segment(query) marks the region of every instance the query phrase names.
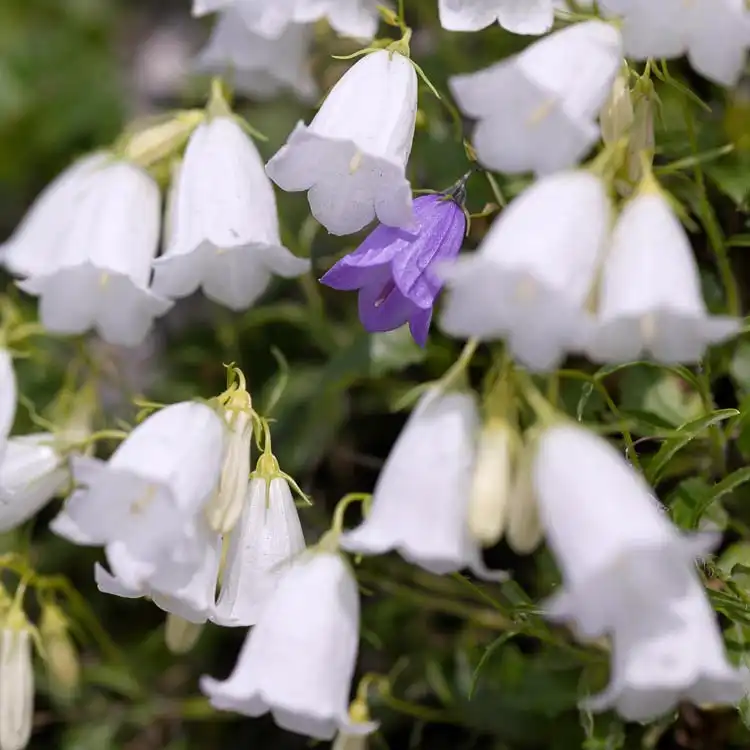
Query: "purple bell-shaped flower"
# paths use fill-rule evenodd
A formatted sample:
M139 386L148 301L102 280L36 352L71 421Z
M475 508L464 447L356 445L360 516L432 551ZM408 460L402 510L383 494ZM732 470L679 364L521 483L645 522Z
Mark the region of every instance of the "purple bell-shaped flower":
M448 192L417 197L413 203L414 227L407 229L378 225L359 247L336 263L321 279L322 283L339 291L359 291L359 317L367 332L383 332L397 329L408 322L413 339L421 346L425 345L431 321L434 303L443 285L434 268L435 264L455 259L460 249L466 232L467 220L464 212L465 184L470 172Z

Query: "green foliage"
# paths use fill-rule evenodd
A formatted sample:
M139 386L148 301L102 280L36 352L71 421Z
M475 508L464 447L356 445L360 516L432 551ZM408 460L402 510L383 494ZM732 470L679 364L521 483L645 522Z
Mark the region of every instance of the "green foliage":
M440 750L628 750L635 748L738 750L750 746L750 705L724 712L681 711L654 727L625 726L610 714L595 718L577 710L578 697L601 688L607 681L606 645L580 646L541 618L537 604L557 585L557 574L545 550L522 559L502 545L488 553L495 563L513 569L515 581L501 585L475 584L462 577L435 578L392 558L364 560L359 567L363 596L363 668L391 675L391 688L372 705L389 747ZM392 409L416 385L441 376L457 358L460 346L435 331L426 350L417 348L404 330L370 337L361 330L352 295L329 292L310 278L278 286L259 306L240 316L194 300L178 304L174 315L184 322L162 326L146 383L109 352L102 354L99 373L111 404L106 426L135 419L128 398L140 394L164 402L215 394L224 388L225 363L235 362L246 372L258 408L275 401L273 438L280 462L316 502L304 515L309 540L325 529L334 501L349 491L369 491L405 417ZM714 351L700 367L656 367L647 363L600 369L579 361L558 374L560 403L571 416L616 439L657 490L673 521L687 531L711 527L726 530L728 543L703 569L714 607L723 615L728 646L736 660L746 660L750 613L750 343L744 339ZM51 693L41 695L33 748L141 750L256 747L303 748L306 741L280 733L267 723L214 712L196 690L199 674L227 675L243 634L209 627L192 653L175 658L163 646L163 615L148 603L99 595L91 580L96 553L64 543L46 531L47 512L34 527L3 538L0 550L25 549L42 574L64 574L81 594L67 602L84 665L79 695L64 704ZM129 43L123 28L150 4L101 0L4 0L0 5L0 227L9 232L39 189L78 153L110 142L119 134L128 105L115 48ZM750 155L747 107L738 91L725 96L675 62L656 84L659 100L656 173L680 205L701 264L706 295L715 311L738 311L748 291ZM479 69L517 50L526 42L495 27L475 36L441 32L432 0L407 0L407 17L417 31L413 45L419 64L444 96L448 75ZM441 189L468 169L460 117L423 87L421 123L409 167L414 188ZM312 257L317 276L362 237L333 238L315 230L302 195L278 195L286 243L298 254ZM16 364L23 395L39 408L50 403L78 349L72 342L48 341ZM258 146L269 157L307 109L287 98L268 104L241 102L238 109L270 140ZM321 29L313 65L325 88L350 64L330 57L356 48ZM476 174L468 186L471 213L516 195L529 180L497 176L500 200L486 179ZM491 224L492 216L473 220L467 247L474 247ZM471 374L479 381L488 352L480 350ZM21 407L16 430L31 429L31 416ZM271 354L276 347L286 367Z

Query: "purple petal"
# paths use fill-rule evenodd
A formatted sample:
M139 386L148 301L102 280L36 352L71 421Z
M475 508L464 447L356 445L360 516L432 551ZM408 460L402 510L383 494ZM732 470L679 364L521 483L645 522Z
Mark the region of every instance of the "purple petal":
M443 284L442 280L431 269L434 263L455 258L460 250L466 232L466 219L462 210L455 202L442 196L429 195L415 200L415 216L421 230L409 246L408 251L399 254L393 259L392 270L394 279L401 293L421 308L426 309L432 306Z
M364 328L370 333L391 331L404 325L419 309L408 299L402 295L391 280L384 285L368 286L361 289L358 298L359 316Z
M424 347L426 343L432 316L432 308L428 308L419 310L412 315L409 321L409 326L411 334L414 340L419 346Z
M355 251L347 255L336 263L320 280L323 284L339 290L352 290L361 288L372 283L371 270L389 265L397 254L404 252L414 237L407 231L382 225L378 225ZM375 278L381 278L378 273Z

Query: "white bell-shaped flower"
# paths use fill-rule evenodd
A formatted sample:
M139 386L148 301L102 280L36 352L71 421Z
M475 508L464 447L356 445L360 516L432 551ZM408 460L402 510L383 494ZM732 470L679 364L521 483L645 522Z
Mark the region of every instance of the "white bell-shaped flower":
M283 89L292 89L302 100L314 100L317 94L317 87L312 77L308 60L312 36L312 26L304 24L290 24L278 39L271 39L255 34L247 28L236 6L231 6L221 13L212 31L210 39L195 59L195 67L200 72L226 75L237 92L262 99L273 97Z
M31 737L34 712L34 675L32 659L31 627L22 611L14 608L8 616L0 632L0 749L5 750L23 750L28 744Z
M417 112L417 76L409 59L397 52L382 50L367 55L352 66L332 89L309 126L299 123L285 144L267 164L266 171L273 181L285 191L307 191L312 214L331 234L344 235L358 231L376 218L385 225L401 227L410 225L413 219L411 189L404 171L411 151Z
M336 32L342 35L362 39L371 39L376 33L379 21L378 0L275 0L271 2L265 0L226 0L194 0L193 7L194 16L223 10L230 6L235 8L247 28L256 35L270 39L278 39L293 24L311 23L325 18Z
M366 40L372 39L376 34L380 18L378 5L383 3L378 0L296 0L294 16L294 20L299 23L309 23L325 17L334 31L341 35Z
M405 559L435 574L445 574L468 568L485 577L502 577L502 573L492 573L484 568L478 543L470 535L468 517L477 435L480 424L475 395L464 392L443 393L433 389L422 397L397 440L379 477L373 495L371 509L361 526L342 535L341 546L349 551L369 555L395 550Z
M160 217L160 198L158 186L148 174L132 164L120 161L109 161L88 174L69 212L68 222L57 235L54 262L18 284L23 290L40 297L40 317L42 323L50 332L76 334L95 328L108 343L134 347L145 338L155 317L165 313L173 303L156 295L148 288L152 262L158 248Z
M109 545L121 541L134 559L150 559L169 548L173 557L180 552L173 543L184 535L186 525L205 505L217 485L224 456L224 425L221 418L209 406L200 403L184 402L163 408L135 428L107 462L82 458L72 460L74 478L81 487L68 500L63 510L51 524L53 531L77 543Z
M64 465L64 458L56 448L54 435L46 432L10 438L7 444L5 453L0 461L0 533L13 529L32 517L53 497L66 487L69 476L68 470Z
M11 354L6 348L0 347L0 461L6 448L8 436L12 428L16 412L18 394L16 377Z
M58 264L60 256L60 236L69 222L71 214L76 208L90 175L103 165L108 157L102 153L94 153L75 162L47 186L35 201L14 234L0 248L0 261L10 273L22 276L29 276L47 273Z
M289 277L300 275L309 269L309 261L296 257L281 245L275 196L259 154L252 141L231 116L215 118L199 126L191 136L178 177L172 213L173 224L165 254L155 261L154 292L169 297L180 297L192 294L200 285L207 297L234 310L246 309L264 292L274 274Z
M653 608L633 610L615 629L613 635L613 665L610 683L604 692L585 701L585 706L594 712L613 708L626 720L646 722L660 717L674 709L679 701L689 701L697 705L735 705L747 694L746 676L728 662L715 614L697 577L693 574L684 595Z
M574 166L600 137L596 119L607 98L622 61L621 41L618 31L610 24L595 20L564 28L535 43L519 54L476 73L452 77L450 86L459 106L465 114L478 121L472 141L480 162L488 168L510 173L532 171L545 174Z
M535 35L543 34L551 29L554 21L554 0L492 0L438 0L440 22L443 28L453 31L477 31L485 28L496 22L506 29L516 34Z
M684 536L670 521L660 508L644 480L606 440L575 424L565 422L548 427L538 436L532 474L539 512L548 543L563 574L563 587L549 603L548 616L573 624L583 638L599 637L637 612L645 611L668 599L685 593L694 571L694 560L705 552L715 541L711 535Z
M280 728L322 740L331 740L338 729L353 734L364 734L372 730L372 725L354 723L348 715L349 693L358 649L359 633L359 596L356 580L346 561L337 553L315 550L298 557L284 574L254 628L250 630L231 676L224 682L208 677L202 677L201 688L216 709L233 711L254 717L270 712Z
M211 619L219 625L230 626L250 626L256 623L281 577L294 560L306 546L297 510L287 481L282 477L268 478L261 475L251 480L240 521L230 536L219 599Z
M647 0L600 0L599 5L606 14L622 19L621 29L626 57L638 60L672 58L686 54L693 68L707 78L719 84L729 86L736 84L745 66L746 53L750 45L750 10L744 0L666 0L651 2Z
M192 530L189 538L183 539L176 554L174 549L162 551L156 559L137 560L122 542L114 542L106 547L107 557L113 573L97 564L95 568L95 580L101 592L126 598L150 597L158 607L188 622L197 624L205 622L214 608L221 551L221 537L210 529L206 523L198 522ZM191 548L190 554L185 556L186 542Z
M663 363L696 362L702 358L707 345L719 342L737 333L740 326L738 319L709 315L702 296L700 276L688 236L668 202L652 178L647 177L645 185L623 210L615 227L611 246L604 264L599 291L598 326L587 348L588 357L596 361L611 363L636 361L646 354Z
M582 349L594 320L586 308L608 237L611 209L606 186L601 179L586 171L571 171L549 176L535 183L511 203L493 225L476 253L460 258L452 266L442 268L448 291L440 324L447 333L459 336L474 336L486 339L505 338L514 357L522 364L534 370L546 370L556 367L566 352Z

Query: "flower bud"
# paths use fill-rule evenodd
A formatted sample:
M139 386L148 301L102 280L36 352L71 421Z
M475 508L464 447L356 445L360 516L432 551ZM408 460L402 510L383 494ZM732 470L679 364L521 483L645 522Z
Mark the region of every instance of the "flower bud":
M167 647L171 653L178 655L187 653L192 649L197 642L204 627L204 623L192 623L176 615L169 613L166 620L165 633L165 639Z
M222 534L230 532L237 522L242 512L247 491L250 471L250 454L252 443L252 416L250 395L242 389L234 394L225 411L225 419L229 428L229 439L218 491L206 511L210 527Z
M44 606L41 617L40 628L40 633L46 656L46 663L52 692L64 700L70 698L77 690L80 680L80 663L77 651L69 632L69 625L66 616L58 606L53 604Z
M542 539L543 535L536 498L533 490L531 468L532 451L527 447L522 454L508 504L508 511L506 537L509 545L517 554L529 554L538 546Z
M330 750L367 750L368 742L368 733L352 734L341 730L337 735ZM349 717L353 725L370 725L371 719L368 706L365 700L358 697L351 704L349 710Z
M628 150L628 177L634 183L639 182L642 176L643 166L643 154L647 155L647 162L652 164L655 147L654 116L656 97L652 82L642 78L636 86L634 94L634 116Z
M124 154L128 160L145 168L174 154L182 148L192 132L205 118L205 112L198 110L180 112L177 116L130 134L124 144Z
M513 434L511 426L503 419L491 419L484 427L480 435L470 498L468 520L470 533L482 546L489 547L498 542L502 536L507 519L511 477L512 444Z
M617 142L629 133L634 121L634 111L628 81L628 73L627 68L615 78L609 97L600 115L600 121L602 137L605 144L609 145Z
M21 610L17 609L10 613L0 633L0 750L23 750L27 745L31 736L34 707L34 681L31 648L31 626Z

